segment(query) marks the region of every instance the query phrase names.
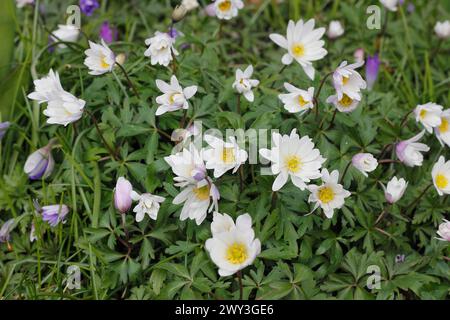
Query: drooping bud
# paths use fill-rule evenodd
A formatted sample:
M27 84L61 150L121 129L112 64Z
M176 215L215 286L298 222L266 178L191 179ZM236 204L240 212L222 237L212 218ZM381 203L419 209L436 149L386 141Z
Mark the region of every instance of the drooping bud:
M37 150L30 155L27 159L24 166L24 170L31 180L35 180L44 179L51 175L54 168L54 160L51 152L52 146L56 140L52 139L46 146Z
M116 187L114 191L114 202L115 208L121 212L123 214L127 212L130 208L132 203L132 196L131 198L132 187L131 183L123 177L119 177L118 181L117 179Z
M174 22L178 22L182 20L185 16L187 12L187 11L186 7L182 4L176 6L172 13L172 21Z

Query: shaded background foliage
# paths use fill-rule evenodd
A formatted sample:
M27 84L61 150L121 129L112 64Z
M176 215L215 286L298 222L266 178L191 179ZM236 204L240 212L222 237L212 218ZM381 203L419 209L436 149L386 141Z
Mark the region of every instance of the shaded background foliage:
M118 299L222 299L239 297L238 283L234 277L220 278L204 249L212 214L199 227L192 221L179 221L180 207L170 203L178 191L173 185L173 174L162 158L171 152L173 144L155 128L170 133L179 126L182 111L155 118L157 90L154 79L169 80L171 69L151 65L149 58L144 57L144 40L155 32L169 30L172 1L149 1L103 1L92 17L82 16L82 32L96 42L101 23L106 20L118 28L119 40L109 45L114 52L127 54L125 66L140 93L140 100L127 87L122 73L89 76L83 63L86 38L82 37L73 47L51 53L47 50L48 31L65 22L64 12L71 1L41 1L41 13L30 8L16 10L13 1L1 1L0 99L1 119L14 123L0 145L0 222L15 217L19 223L12 233L11 250L0 244L0 297L11 299ZM192 101L187 118L202 120L204 128L275 128L286 134L296 127L301 135L309 135L327 159L325 167L342 171L355 153L363 151L378 154L386 144L411 137L421 130L411 115L405 127L399 127L402 117L418 104L433 101L449 107L449 41L436 53L437 38L431 34L436 21L449 19L449 5L444 1L416 1L413 14L401 8L398 13L390 13L387 31L380 44L381 67L378 81L373 91L366 91L359 107L351 114L338 113L332 127L328 128L334 109L324 101L334 92L331 83L326 83L319 98L320 109L318 121L313 113L300 116L286 113L277 97L285 80L300 88L319 85L321 78L344 60L353 61L353 51L361 46L367 54L373 54L379 31L366 29L366 7L376 1L286 1L282 4L262 0L260 5L248 5L230 22L222 22L194 11L175 27L185 35L177 40L177 47L188 42L178 58L176 74L183 86L197 84L200 89ZM449 159L448 147L441 147L435 137L427 134L425 141L430 147L422 167L408 168L400 164L381 165L366 179L352 167L345 176L344 185L353 194L330 221L319 210L311 215L306 193L289 183L279 192L273 206L271 187L273 177L259 175L259 166L245 165L245 189L240 193L238 175L227 174L216 181L222 196L218 208L234 217L249 211L253 219L256 236L262 241L262 252L253 265L244 270L244 299L446 299L449 293L449 245L435 239L437 226L448 215L450 200L430 189L416 206L408 207L431 180L431 168L440 154ZM345 26L345 35L334 41L326 40L327 57L315 63L317 72L315 81L311 82L296 63L280 74L282 52L267 38L270 32L284 33L288 19L313 18L318 26L326 26L331 19L339 19ZM88 115L72 126L46 125L44 116L25 97L32 89L32 78L47 74L50 68L59 71L64 88L86 101L86 108L95 114L109 143L118 149L119 161L111 160ZM122 175L128 177L138 191L155 193L166 197L156 221L135 222L133 214L126 215L133 248L130 256L117 238L124 236L119 214L112 205L112 192L116 179ZM30 182L22 170L28 154L47 143L53 137L58 138L58 146L53 152L57 166L49 180ZM236 67L253 64L256 78L261 80L252 105L242 100L242 117L236 111L236 97L231 87ZM66 203L70 208L67 223L51 230L35 215L32 202L36 197L43 204ZM386 207L380 182L386 183L394 174L410 182L405 197L387 209L388 213L377 225L375 220ZM79 266L82 273L81 290L65 290L66 268L71 265ZM381 290L369 290L366 285L370 264L381 268ZM29 243L29 231L32 220L43 237L33 243ZM405 262L395 263L397 255L405 255Z

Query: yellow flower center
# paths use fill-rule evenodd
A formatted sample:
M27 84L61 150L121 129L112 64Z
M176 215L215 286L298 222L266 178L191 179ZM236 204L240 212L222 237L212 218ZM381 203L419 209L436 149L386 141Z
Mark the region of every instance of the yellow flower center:
M305 52L304 47L302 44L296 44L292 46L292 51L294 56L297 57L301 57L303 56Z
M288 170L295 173L299 171L302 165L301 160L298 156L287 156L285 160L285 164Z
M422 119L424 119L427 113L428 112L424 109L422 109L419 114L419 117Z
M219 10L224 11L229 11L231 8L231 1L227 0L222 2L218 5Z
M449 129L449 124L447 119L443 118L441 118L441 125L439 127L439 132L444 133L442 132L447 132Z
M343 85L344 85L349 81L349 77L343 76L342 83L343 81Z
M209 199L210 192L210 188L209 185L205 185L205 186L199 188L195 188L194 187L193 192L199 201L204 201Z
M340 105L344 107L348 107L353 103L353 99L352 99L348 96L345 94L343 94L343 96L341 100L339 102Z
M109 68L110 65L106 62L106 56L102 56L100 66L101 64L101 68Z
M301 108L302 107L308 103L300 94L298 97L298 101Z
M333 200L335 196L333 191L332 188L328 187L321 187L318 191L318 197L321 202L325 204L328 203Z
M440 189L443 189L447 187L449 182L447 178L447 177L442 174L438 174L435 179L436 186Z
M240 264L244 262L247 258L248 256L247 249L245 245L241 243L234 243L228 247L226 253L226 259L232 264Z
M174 95L175 97L176 93L173 93L169 95L169 103L172 104L175 102Z
M223 148L222 153L222 161L227 164L235 162L235 159L234 148L230 147L232 148Z

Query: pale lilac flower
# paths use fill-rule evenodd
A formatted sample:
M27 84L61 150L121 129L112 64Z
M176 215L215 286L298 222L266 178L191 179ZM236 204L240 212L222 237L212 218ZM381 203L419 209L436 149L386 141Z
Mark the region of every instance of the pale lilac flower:
M57 204L59 205L51 205L42 207L41 210L43 221L45 221L52 227L56 227L60 222L65 223L65 218L69 211L69 209L65 204L61 205Z
M368 153L359 153L355 155L354 155L352 159L352 165L357 169L366 177L368 177L368 172L372 172L376 169L378 165L378 161L376 159L372 154Z
M33 180L44 179L51 175L54 168L54 160L52 155L51 150L54 140L51 140L46 146L37 150L30 155L27 159L24 166L24 171L29 177L29 179Z
M100 7L99 2L96 0L80 0L79 3L81 10L86 16L91 16L96 9Z
M111 27L108 21L106 21L102 23L100 30L100 36L105 42L109 44L117 39L117 29Z
M115 208L121 212L123 214L127 212L130 208L132 203L132 196L131 198L132 187L131 183L123 177L119 177L117 181L116 186L114 190L114 202Z
M7 121L5 122L0 123L0 141L1 141L6 132L10 125L10 122Z
M364 57L365 53L363 48L359 48L355 50L354 53L355 62L356 62L360 63L364 61Z
M212 4L207 5L204 10L205 14L210 17L215 17L216 15L215 11L215 7L214 3L210 3Z
M14 219L10 219L6 221L0 229L0 243L8 242L10 239L10 232L12 231L14 222Z
M421 166L423 161L423 156L421 152L426 152L430 150L429 146L425 144L417 142L421 139L425 132L423 129L419 134L407 140L402 141L396 144L395 148L397 156L401 162L402 162L407 166L411 167L416 166Z
M377 78L379 70L380 65L380 61L377 53L372 56L369 55L367 58L366 67L366 78L368 89L371 90Z
M441 238L436 238L443 241L449 241L450 243L450 221L444 219L443 218L444 222L440 224L437 233L440 237Z
M403 178L398 179L398 178L394 176L388 183L386 187L382 184L385 193L385 197L388 202L388 203L392 204L398 201L403 195L408 185L408 181L407 183Z

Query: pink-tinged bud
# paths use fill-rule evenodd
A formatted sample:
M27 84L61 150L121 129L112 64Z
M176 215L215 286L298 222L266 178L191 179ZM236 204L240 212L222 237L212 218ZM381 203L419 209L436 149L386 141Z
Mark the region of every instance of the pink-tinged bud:
M386 187L385 188L382 184L385 193L385 197L388 203L392 204L396 202L401 199L408 185L408 181L407 183L403 178L398 179L398 178L394 176L388 183Z
M54 161L53 157L51 153L52 146L55 140L51 140L45 147L39 149L31 154L27 159L24 166L24 171L29 177L29 179L33 180L44 179L51 175L54 168Z
M439 240L448 241L450 242L450 223L449 221L444 219L444 222L440 224L437 233L441 238L438 238Z
M378 165L378 161L374 158L372 154L368 153L359 153L355 155L354 155L352 159L352 165L361 172L364 176L368 176L367 172L371 172L375 170L376 169Z
M121 212L121 213L125 213L130 209L132 202L131 191L132 193L132 186L130 182L124 178L123 177L119 177L117 181L116 186L114 192L114 202L115 208Z
M367 86L370 91L373 87L375 83L378 76L380 64L381 63L379 59L378 54L374 54L373 56L369 56L367 57L366 68L366 76Z
M396 144L395 148L396 154L400 161L406 165L410 167L417 166L421 166L423 162L423 157L422 152L426 152L430 150L430 149L427 145L417 142L421 139L425 132L425 129L417 135L407 140L402 141Z
M356 49L354 53L354 57L356 62L363 62L364 60L365 55L364 50L363 48L360 48Z

